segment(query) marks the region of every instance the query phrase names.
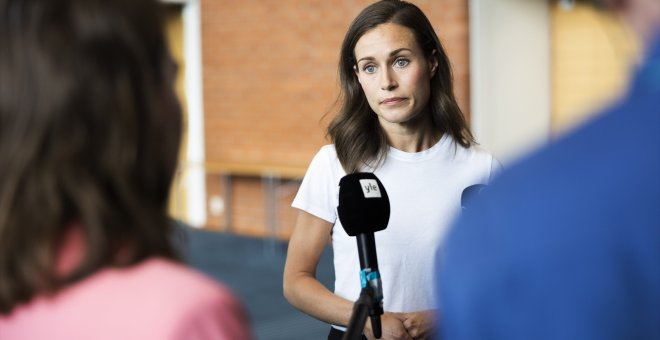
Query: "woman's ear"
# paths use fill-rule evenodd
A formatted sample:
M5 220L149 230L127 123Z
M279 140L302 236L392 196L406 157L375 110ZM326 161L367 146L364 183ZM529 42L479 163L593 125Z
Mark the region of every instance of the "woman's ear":
M438 67L438 60L436 56L437 52L435 49L431 52L431 53L428 60L430 73L430 78L432 78L435 74L436 71Z

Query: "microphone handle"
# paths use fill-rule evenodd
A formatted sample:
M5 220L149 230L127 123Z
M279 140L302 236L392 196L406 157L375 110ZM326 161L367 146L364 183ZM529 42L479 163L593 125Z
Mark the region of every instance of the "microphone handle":
M361 269L370 268L372 272L378 271L378 266L374 233L362 233L358 234L356 238L358 247L359 259Z
M372 282L367 281L362 283L367 287L362 286L369 291L369 295L371 300L370 317L373 335L378 339L380 339L382 334L381 322L380 317L383 313L381 301L382 295L380 284L380 279L378 276L378 266L374 233L363 233L357 235L357 241L360 265L362 270L368 269L368 272L376 274L376 281Z
M378 315L373 315L369 318L371 319L372 331L375 338L380 339L382 334L380 316Z

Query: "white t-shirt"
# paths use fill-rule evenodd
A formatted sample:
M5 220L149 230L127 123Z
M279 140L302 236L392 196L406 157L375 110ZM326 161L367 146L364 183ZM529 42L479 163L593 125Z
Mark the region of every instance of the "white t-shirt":
M494 171L498 171L501 166L490 154L476 146L466 149L455 143L449 135L445 136L429 149L416 153L408 153L390 147L386 160L374 173L381 181L389 197L391 213L387 229L375 233L375 237L378 265L382 281L384 310L391 312L412 312L435 308L434 278L436 265L435 255L451 221L460 210L462 190L473 184L488 184ZM334 224L332 234L335 276L335 294L352 301L357 301L361 289L360 270L356 238L348 236L341 225L337 213L339 182L345 173L338 159L333 145L326 145L316 154L309 167L292 206Z

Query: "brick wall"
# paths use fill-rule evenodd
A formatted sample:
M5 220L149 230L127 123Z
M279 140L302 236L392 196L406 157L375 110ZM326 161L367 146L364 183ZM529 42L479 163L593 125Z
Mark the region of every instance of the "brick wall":
M338 92L337 67L338 53L345 30L359 11L373 1L277 0L226 0L202 0L202 37L206 159L210 162L258 163L299 167L304 168L321 145L326 144L324 129L333 112L333 106ZM454 65L455 89L460 106L468 113L468 33L467 0L412 1L421 7L432 22ZM263 236L267 222L264 216L264 191L259 178L239 177L232 180L232 229L236 232ZM287 238L297 214L289 206L296 189L296 182L279 187L277 200L279 237ZM224 213L208 212L208 229L225 229ZM208 197L221 196L223 188L217 176L208 174Z

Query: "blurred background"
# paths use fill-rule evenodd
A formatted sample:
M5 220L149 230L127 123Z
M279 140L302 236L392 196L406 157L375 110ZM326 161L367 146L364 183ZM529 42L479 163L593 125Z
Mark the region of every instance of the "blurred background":
M287 243L297 215L290 205L310 160L321 146L330 142L325 137L325 127L334 114L338 91L337 62L341 41L350 22L371 0L163 0L168 10L168 34L173 55L179 64L178 92L185 111L186 132L170 206L171 215L181 221L188 236L187 258L192 265L229 285L245 302L258 339L324 339L328 326L294 310L282 297L281 278ZM507 166L530 151L579 125L600 107L618 98L628 82L627 74L638 60L638 42L617 18L610 17L588 6L568 0L412 0L428 15L452 62L457 100L470 122L478 142ZM329 248L319 267L319 278L332 289L332 256Z

